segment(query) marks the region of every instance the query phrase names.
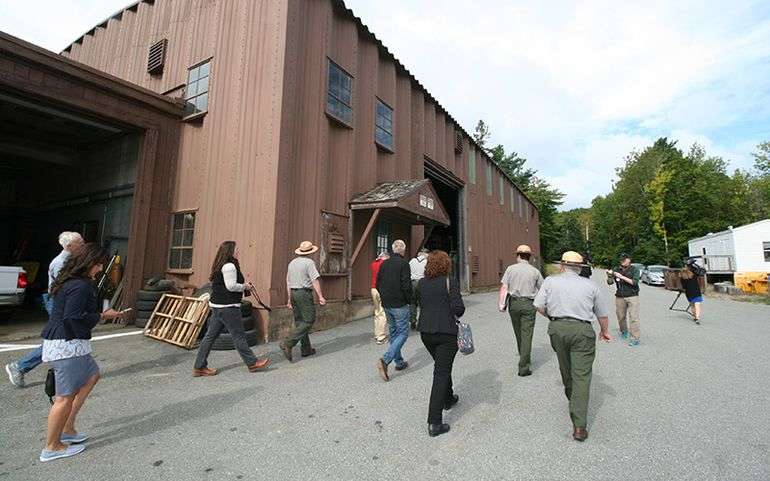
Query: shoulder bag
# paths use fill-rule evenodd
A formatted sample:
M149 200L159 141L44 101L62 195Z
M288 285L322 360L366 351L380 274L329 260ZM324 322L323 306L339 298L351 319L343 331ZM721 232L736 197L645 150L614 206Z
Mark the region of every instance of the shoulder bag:
M458 328L458 348L461 354L467 355L473 353L475 350L472 332L470 325L462 322L452 313ZM449 279L447 276L446 282L447 292L450 297L450 310L451 308L451 295L449 283Z

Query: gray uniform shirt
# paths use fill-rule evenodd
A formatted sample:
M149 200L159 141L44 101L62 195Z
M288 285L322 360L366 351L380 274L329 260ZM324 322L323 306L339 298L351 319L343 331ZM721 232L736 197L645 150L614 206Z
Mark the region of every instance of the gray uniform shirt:
M287 279L287 283L290 289L295 289L312 288L312 282L320 277L320 275L313 260L307 257L297 257L290 262L288 266Z
M534 306L539 309L545 309L548 315L553 318L567 317L589 322L596 317L607 317L609 312L607 303L597 285L588 279L580 276L572 271L567 271L558 275L550 276L546 279L534 300Z
M508 294L514 297L521 297L533 299L543 283L543 277L537 269L524 260L520 260L518 263L508 266L501 280L501 284L506 285Z

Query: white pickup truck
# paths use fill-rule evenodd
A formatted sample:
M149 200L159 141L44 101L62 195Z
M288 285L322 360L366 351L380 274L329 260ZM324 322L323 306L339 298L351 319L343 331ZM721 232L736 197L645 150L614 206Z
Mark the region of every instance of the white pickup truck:
M27 273L22 267L14 266L0 266L0 310L9 311L21 305L24 301L27 285Z

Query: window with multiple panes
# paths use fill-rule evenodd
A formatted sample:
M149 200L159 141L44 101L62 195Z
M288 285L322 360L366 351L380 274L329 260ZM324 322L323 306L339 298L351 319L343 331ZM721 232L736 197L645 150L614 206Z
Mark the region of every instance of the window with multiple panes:
M384 222L380 222L377 226L377 234L375 238L375 255L377 255L383 251L390 252L391 247L390 237L391 239L391 227L389 223Z
M195 223L195 212L181 212L173 214L171 244L169 260L169 269L192 269L193 238Z
M393 132L393 109L379 99L376 99L376 114L375 137L376 143L385 148L391 151L394 151Z
M763 242L764 261L766 262L770 262L770 242Z
M499 179L499 203L501 206L505 204L504 185L504 180L502 174Z
M486 164L486 192L488 196L492 196L493 192L493 184L492 167L491 165L488 161Z
M468 152L468 172L469 182L472 184L476 184L476 157L475 148L471 145Z
M330 60L328 61L328 74L327 113L348 125L352 125L352 77L339 66Z
M210 75L210 60L207 61L189 69L188 72L188 78L185 93L186 106L185 107L185 115L191 115L208 110L208 99Z

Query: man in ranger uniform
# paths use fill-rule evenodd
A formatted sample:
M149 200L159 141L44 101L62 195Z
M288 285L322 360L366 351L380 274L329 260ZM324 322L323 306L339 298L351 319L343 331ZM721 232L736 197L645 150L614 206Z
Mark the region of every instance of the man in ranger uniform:
M507 305L514 332L519 355L518 376L531 376L531 352L532 340L535 324L536 310L533 304L533 300L543 282L542 276L538 270L529 264L531 256L531 248L526 245L519 245L516 250L517 262L507 268L501 280L501 285L499 293L499 311L504 311Z
M593 361L595 356L596 335L590 323L595 316L600 324L600 338L605 341L611 341L608 326L608 308L598 286L589 280L579 275L583 264L582 256L575 252L569 251L563 254L560 269L561 273L546 278L534 301L534 305L539 312L550 319L548 331L552 348L556 352L573 426L573 440L584 441L587 437L587 414Z

